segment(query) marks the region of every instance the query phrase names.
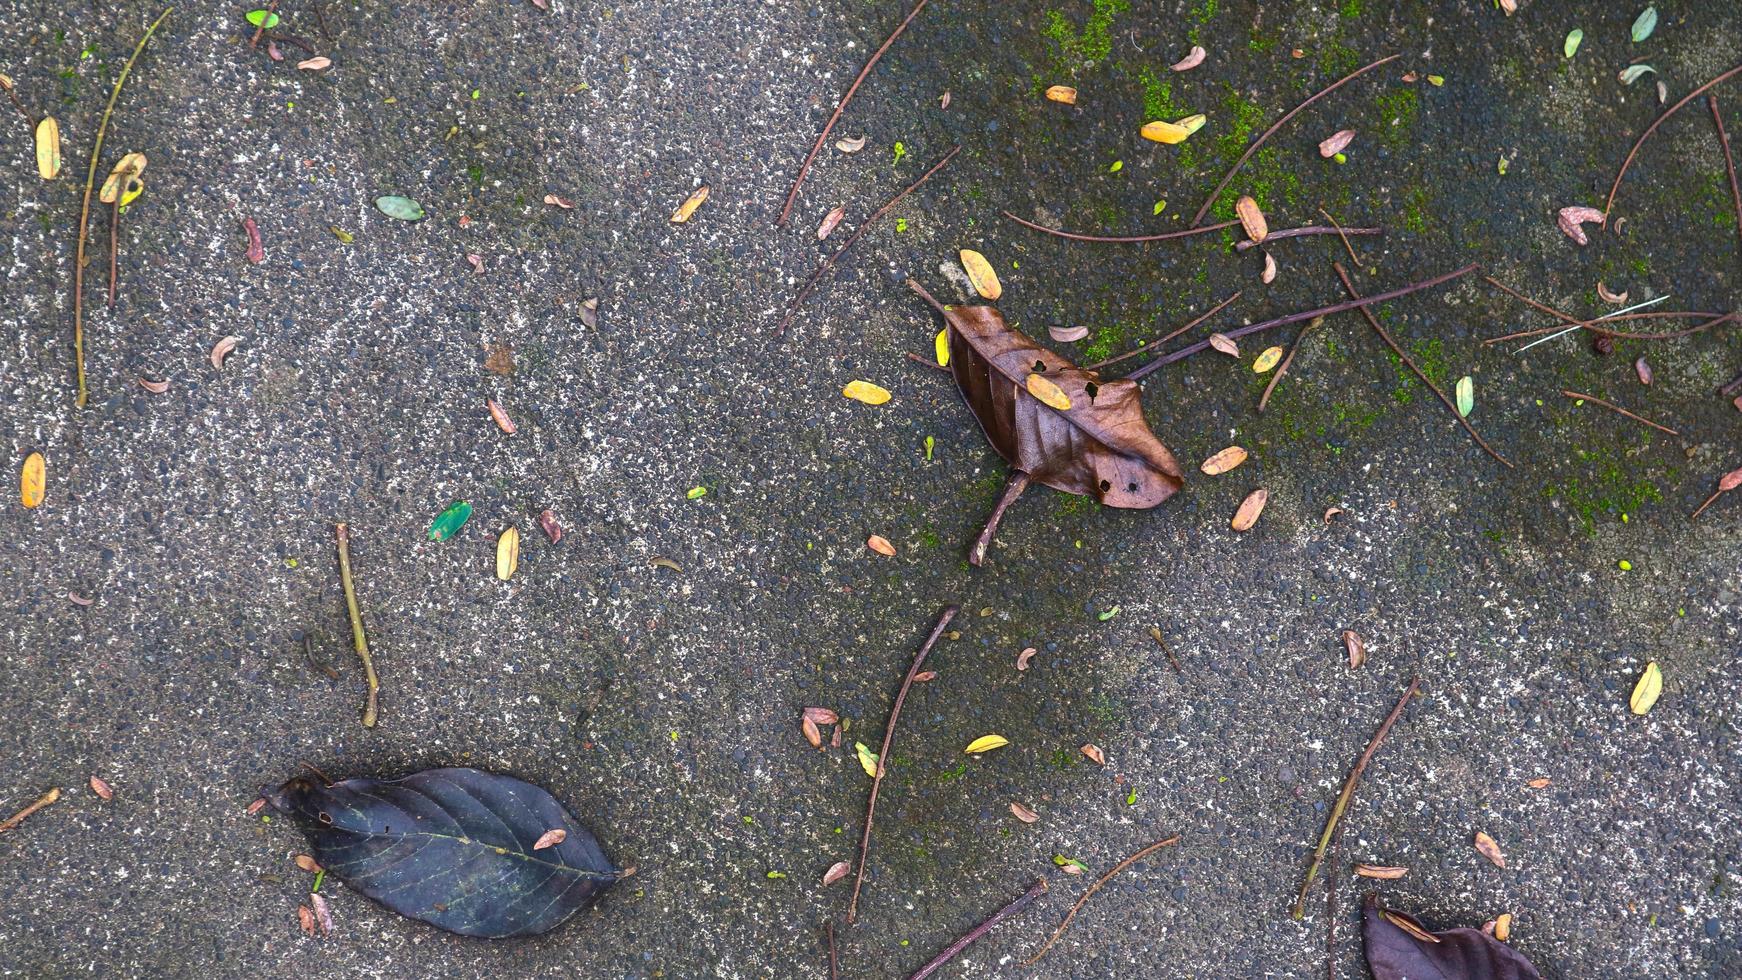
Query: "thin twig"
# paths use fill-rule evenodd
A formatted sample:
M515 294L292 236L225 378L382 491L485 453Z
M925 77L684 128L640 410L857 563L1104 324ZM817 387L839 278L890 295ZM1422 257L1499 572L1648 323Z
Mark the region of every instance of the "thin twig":
M375 726L377 718L379 683L373 664L354 586L348 550L349 534L347 524L339 523L336 527L340 573L356 649L365 670L368 691L366 705L362 717L364 727L371 728Z
M1322 317L1310 320L1297 336L1294 344L1274 373L1261 396L1257 409L1261 414L1265 409L1274 389L1292 364L1293 359L1301 348L1308 334L1324 322Z
M1708 102L1723 151L1736 214L1738 238L1742 241L1742 187L1739 187L1737 173L1729 139L1722 117L1718 101L1715 93L1708 93Z
M1029 473L1018 470L1013 470L1004 490L978 537L971 547L968 558L970 564L977 567L983 564L991 542L998 526L1007 509L1027 488L1031 480Z
M1341 228L1333 221L1331 226L1315 225L1269 231L1262 242L1255 242L1249 239L1243 239L1235 244L1236 251L1244 252L1252 248L1267 245L1274 240L1298 237L1337 234L1343 237L1344 245L1348 246L1347 235L1383 235L1383 229L1379 227Z
M0 824L0 833L11 831L36 812L58 801L61 796L61 790L57 787L51 789L43 794L33 802Z
M1240 298L1244 290L1238 290L1203 314L1159 339L1127 352L1096 363L1084 366L1083 370L1095 370L1126 359L1148 353L1154 353L1156 348L1199 325L1233 302Z
M1605 226L1621 181L1642 145L1662 123L1688 103L1721 82L1742 72L1742 65L1738 65L1696 88L1662 113L1650 124L1633 145L1624 160L1617 174L1603 209Z
M1196 227L1239 170L1267 139L1301 111L1351 80L1372 69L1399 58L1400 54L1394 54L1375 61L1348 74L1310 97L1280 118L1251 143L1205 200L1190 223Z
M1561 393L1565 396L1577 400L1585 400L1609 409L1619 414L1666 433L1679 437L1680 433L1676 430L1662 425L1645 418L1614 404L1591 395L1562 389Z
M75 262L75 328L74 339L77 388L76 407L85 407L88 397L85 374L83 330L82 284L90 205L102 146L107 126L123 86L139 56L154 33L174 8L168 6L146 30L117 78L98 127L90 158L81 211Z
M1078 910L1107 882L1132 864L1159 849L1177 843L1180 839L1179 834L1169 838L1155 842L1128 856L1095 882L1082 894L1050 937L1037 953L1024 962L1023 966L1028 967L1039 961L1053 946L1069 926Z
M115 201L111 202L111 230L109 246L109 286L107 306L112 309L115 302L118 286L118 242L119 200L119 192Z
M1330 814L1302 886L1292 915L1297 921L1303 918L1307 894L1338 828L1340 820L1357 787L1367 765L1379 746L1398 719L1418 688L1420 677L1415 677L1377 731L1349 775Z
M1102 243L1140 243L1175 239L1209 233L1237 225L1238 221L1229 221L1207 226L1196 227L1174 232L1135 236L1105 236L1076 233L1048 227L1029 221L1007 211L1001 211L1007 218L1035 231L1075 241Z
M13 84L4 84L0 86L4 88L12 103L28 122L30 130L34 133L39 121L29 112L16 95Z
M826 929L831 980L838 980L839 976L838 969L837 951L835 938L834 921L831 917L826 924Z
M775 225L784 225L795 201L798 192L813 162L836 123L864 80L884 54L930 0L918 0L914 7L865 64L838 104L797 173Z
M959 143L916 180L891 198L857 227L838 250L822 262L790 303L787 312L775 332L776 337L780 336L790 324L802 305L824 276L835 268L846 251L878 220L889 212L906 196L916 189L950 161L961 149Z
M935 359L928 359L919 355L909 351L904 353L907 358L921 365L940 372L950 373L950 369L946 366L937 364Z
M325 39L329 44L333 43L333 37L329 30L325 21L322 6L319 0L311 0L311 5L316 16L317 23L320 31Z
M1026 892L959 938L919 970L910 976L908 980L924 980L1001 922L1023 911L1048 889L1045 879L1037 879Z
M1514 468L1513 464L1490 447L1458 409L1455 404L1414 362L1406 351L1394 341L1371 311L1370 306L1362 305L1360 309L1366 320L1386 344L1445 405L1477 444L1492 457L1509 468ZM1338 263L1333 263L1333 267L1352 298L1360 298L1346 270Z
M273 15L280 0L272 0L265 9L265 14L258 25L256 31L250 41L250 49L257 49L258 43L270 22L274 19Z
M1737 391L1742 390L1742 374L1740 374L1729 382L1719 388L1720 393L1726 396L1733 396Z
M925 659L960 608L952 604L945 607L933 629L915 655L899 690L887 724L869 797L858 865L847 917L848 924L856 922L858 900L864 877L876 806L882 778L886 769L900 712L908 692Z
M1292 323L1342 312L1367 304L1385 302L1408 294L1440 285L1474 272L1480 266L1474 263L1432 278L1357 301L1348 301L1283 316L1223 332L1224 336L1234 339ZM1200 341L1174 351L1134 371L1125 377L1137 380L1167 365L1187 358L1210 348L1209 341Z
M1700 332L1735 315L1715 312L1672 311L1629 312L1605 315L1588 320L1584 320L1535 300L1490 276L1483 276L1485 281L1532 308L1557 318L1566 323L1586 329L1601 335L1621 339L1672 339ZM1714 322L1703 324L1689 330L1663 334L1639 334L1610 331L1596 324L1641 319L1669 318L1674 319L1693 319L1702 318L1713 318ZM1487 339L1482 342L1489 345L1509 340L1549 333L1561 328L1547 327Z
M1332 869L1327 875L1327 946L1326 950L1327 960L1327 980L1337 980L1336 971L1336 951L1335 944L1337 911L1336 902L1336 889L1337 879L1335 853L1334 848L1330 853L1330 864Z
M1183 674L1180 662L1166 642L1161 631L1158 627L1151 627L1150 632L1151 637L1161 648L1177 674Z
M1344 245L1351 259L1352 264L1357 268L1361 268L1364 264L1356 254L1348 238L1348 234L1354 233L1354 230L1345 230L1326 209L1321 207L1320 211L1336 230Z

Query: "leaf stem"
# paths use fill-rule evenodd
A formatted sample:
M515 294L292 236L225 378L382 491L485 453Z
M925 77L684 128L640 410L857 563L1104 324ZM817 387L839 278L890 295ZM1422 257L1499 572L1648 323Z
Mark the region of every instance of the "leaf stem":
M1155 341L1114 357L1092 364L1084 366L1082 370L1095 370L1120 361L1147 353L1154 353L1156 348L1184 333L1208 319L1224 308L1240 298L1244 290L1240 290L1231 295L1200 316Z
M1151 844L1128 856L1090 886L1073 905L1063 920L1039 951L1023 963L1025 967L1030 966L1039 961L1052 947L1068 928L1080 908L1108 881L1120 873L1132 864L1160 848L1175 844L1181 839L1178 834Z
M1561 393L1568 398L1588 401L1646 425L1674 436L1681 436L1678 431L1654 422L1612 403L1591 395L1562 389Z
M1736 214L1738 237L1742 241L1742 187L1738 183L1738 177L1729 139L1715 93L1707 93L1708 104L1712 114L1724 156Z
M173 6L166 8L146 30L117 78L99 124L91 153L80 218L75 261L75 328L74 337L76 380L77 385L76 406L83 409L88 399L84 356L82 290L91 196L95 185L95 179L106 129L123 86L141 53L157 29L173 10Z
M1258 412L1263 413L1274 390L1291 365L1294 358L1302 346L1308 334L1324 322L1322 318L1315 318L1307 323L1297 336L1295 342L1269 381L1257 405Z
M348 550L349 538L348 526L342 522L337 524L335 529L341 578L356 650L364 667L368 690L366 703L361 722L367 728L373 728L377 722L379 682L373 665L365 630L356 596Z
M57 786L47 791L30 804L0 824L0 834L13 830L29 817L38 811L58 801L61 796L61 790Z
M1004 490L983 528L970 550L968 560L971 565L978 567L982 565L996 530L1006 511L1027 488L1031 480L1030 474L1019 470L1013 470Z
M1024 894L1011 902L955 941L919 970L910 976L908 980L924 980L1004 920L1022 912L1040 896L1049 890L1045 879L1037 879Z
M1008 211L1002 211L1005 217L1027 228L1057 237L1077 241L1099 243L1140 243L1176 239L1209 233L1237 225L1238 221L1229 221L1207 226L1195 227L1173 232L1134 236L1105 236L1076 233L1048 227L1026 220Z
M1415 677L1377 731L1349 775L1331 812L1300 890L1292 917L1298 921L1303 918L1306 898L1312 882L1316 876L1344 813L1370 760L1417 690L1420 677Z
M1283 239L1296 237L1339 234L1352 257L1354 253L1347 240L1348 235L1367 236L1383 234L1383 229L1379 227L1342 228L1333 222L1331 226L1313 225L1294 228L1269 231L1262 243L1256 242L1244 238L1235 244L1236 251L1244 252L1277 239ZM1355 260L1358 266L1360 260Z
M915 677L929 653L959 610L957 605L951 604L944 608L937 623L914 657L899 690L886 728L869 798L858 863L847 919L850 925L856 921L857 903L863 881L878 796L902 706Z
M115 302L118 286L118 257L119 193L116 200L111 203L111 229L109 247L109 286L107 306L112 309Z

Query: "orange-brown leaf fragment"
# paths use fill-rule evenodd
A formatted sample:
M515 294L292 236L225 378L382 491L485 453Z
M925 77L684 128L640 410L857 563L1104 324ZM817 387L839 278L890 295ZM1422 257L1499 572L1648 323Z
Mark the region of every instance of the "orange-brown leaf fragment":
M845 210L844 206L838 205L826 214L816 231L816 236L819 241L828 238L844 217Z
M1239 466L1248 459L1249 455L1247 450L1240 446L1234 445L1222 449L1205 460L1201 465L1201 471L1207 475L1219 475L1230 471Z
M322 866L310 855L306 854L297 854L294 859L294 862L298 868L308 873L318 873L322 870Z
M809 716L801 718L801 729L807 741L815 748L821 749L823 740L818 726Z
M1068 395L1052 380L1038 373L1029 373L1025 380L1025 386L1029 394L1047 406L1061 412L1070 410L1072 403Z
M1080 747L1080 751L1088 758L1093 761L1098 765L1105 766L1106 762L1104 754L1100 748L1092 743L1086 743Z
M1549 777L1537 777L1528 781L1526 784L1529 788L1536 789L1541 789L1546 788L1551 785L1552 781Z
M105 801L109 801L113 799L113 791L109 784L104 780L96 775L89 776L89 784L92 791L101 799Z
M486 406L492 418L501 430L508 435L514 435L518 428L502 407L493 399L486 399Z
M1045 90L1045 96L1049 100L1069 105L1076 105L1078 93L1074 87L1059 85L1054 85Z
M1253 491L1243 500L1231 521L1231 528L1238 532L1248 531L1255 525L1267 502L1268 496L1267 490L1260 488Z
M803 716L818 724L837 724L839 720L837 713L830 709L824 707L808 706L803 709Z
M1498 844L1492 836L1482 831L1476 831L1474 838L1474 845L1477 851L1497 867L1504 869L1506 865L1505 858Z
M881 535L872 534L868 538L866 544L870 550L887 557L895 557L898 551L893 544Z
M1020 802L1012 802L1009 808L1013 815L1019 820L1025 823L1033 823L1037 822L1039 818L1037 813Z
M32 452L27 456L22 465L20 473L20 499L23 506L28 509L34 509L42 503L46 490L46 462L41 452Z
M851 865L845 861L838 861L829 867L822 878L822 885L826 886L843 879L851 871Z
M1398 866L1381 866L1362 863L1357 863L1354 868L1355 875L1363 877L1380 880L1393 880L1403 878L1407 873L1409 868Z
M538 838L533 847L534 851L556 846L566 840L567 834L566 828L554 828L546 831Z
M1261 242L1269 235L1268 226L1265 216L1256 201L1250 195L1243 195L1236 201L1236 213L1250 240L1256 243Z
M149 380L143 377L139 377L136 382L144 389L153 394L164 394L169 388L169 383L167 380L155 381Z
M708 198L710 191L709 186L704 184L695 190L671 216L671 223L687 223L698 209Z
M1343 641L1346 648L1349 666L1351 670L1357 669L1363 665L1367 656L1365 644L1360 635L1353 630L1345 630L1342 635Z
M216 343L210 353L210 360L214 368L221 369L227 356L236 348L240 338L233 336L226 336Z
M313 911L306 905L299 905L298 912L300 929L308 936L314 936L316 931L315 917Z

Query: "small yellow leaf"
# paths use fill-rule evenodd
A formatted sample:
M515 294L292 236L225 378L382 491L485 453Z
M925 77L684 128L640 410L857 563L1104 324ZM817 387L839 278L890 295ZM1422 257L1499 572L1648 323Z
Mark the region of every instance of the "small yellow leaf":
M673 214L670 219L671 223L686 223L709 196L710 190L709 185L702 185L693 192Z
M995 301L1001 297L1002 287L991 265L981 253L968 249L962 249L959 254L961 262L974 288L983 298Z
M862 768L868 776L875 778L878 772L879 762L878 755L861 742L855 742L856 753Z
M965 749L965 754L979 754L1008 745L1008 740L1001 735L989 734L973 740Z
M1284 352L1282 346L1273 346L1263 351L1254 362L1253 369L1255 373L1266 373L1273 369L1279 362Z
M1077 98L1077 90L1071 86L1055 85L1048 88L1045 92L1046 99L1069 105L1075 105Z
M499 537L496 555L496 576L503 581L508 581L516 571L519 557L520 545L520 533L516 527L510 526Z
M46 483L46 467L44 458L40 452L33 452L26 457L22 467L20 481L21 490L20 495L23 506L28 509L38 507L44 499Z
M1037 373L1030 373L1025 381L1027 392L1047 406L1060 411L1070 410L1072 403L1067 394L1049 379Z
M130 191L133 184L137 183L139 176L146 167L147 159L142 153L127 153L117 163L102 185L99 194L99 200L103 203L129 203L121 200L124 186Z
M1140 133L1146 139L1166 144L1177 144L1182 142L1203 126L1207 119L1203 114L1195 114L1181 119L1175 122L1155 121L1147 123L1141 128Z
M38 124L35 131L35 148L39 175L46 180L52 180L57 178L61 169L61 141L58 121L52 117L44 117Z
M938 332L934 342L936 362L941 366L948 366L950 357L950 346L947 328Z
M1653 661L1648 663L1638 680L1630 698L1630 710L1636 715L1643 715L1649 712L1659 698L1662 688L1662 673L1657 663Z
M859 401L869 405L880 405L889 401L892 396L889 391L879 386L865 381L855 380L848 383L843 389L843 395L848 398Z

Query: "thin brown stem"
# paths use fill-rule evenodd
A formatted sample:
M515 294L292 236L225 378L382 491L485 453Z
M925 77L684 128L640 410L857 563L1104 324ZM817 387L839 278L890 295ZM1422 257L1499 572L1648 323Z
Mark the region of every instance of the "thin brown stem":
M919 0L913 8L868 60L838 103L796 175L776 222L777 226L785 223L793 206L800 187L806 178L810 168L836 123L864 80L885 53L930 0Z
M1336 230L1350 257L1353 265L1357 268L1362 267L1364 263L1358 257L1347 237L1354 230L1345 230L1327 210L1321 207L1320 211Z
M377 721L379 683L373 664L355 590L348 549L349 533L346 523L338 523L336 529L340 574L356 650L364 666L368 690L366 703L361 722L367 728L373 728Z
M1588 401L1653 428L1675 436L1681 436L1678 431L1652 421L1605 400L1590 395L1562 389L1561 393L1571 399Z
M1396 59L1402 55L1394 54L1375 61L1348 74L1310 97L1280 118L1251 143L1205 200L1193 218L1191 224L1197 226L1235 175L1262 145L1271 136L1296 115L1315 102L1355 78L1373 69Z
M1005 217L1027 228L1058 237L1076 241L1100 243L1140 243L1176 239L1209 233L1237 225L1239 221L1229 221L1207 226L1196 227L1174 232L1135 236L1104 236L1070 232L1041 225L1019 217L1009 211L1002 211Z
M1166 642L1160 629L1153 626L1150 631L1150 635L1163 651L1176 673L1176 674L1184 674L1180 662Z
M251 50L257 49L258 44L268 25L272 20L279 0L272 0L264 10L267 16L263 16L249 44Z
M1337 980L1336 971L1336 949L1335 945L1337 912L1336 899L1336 887L1337 881L1335 852L1333 848L1330 863L1332 870L1327 875L1327 944L1326 948L1327 962L1327 980Z
M1419 676L1411 680L1410 684L1377 731L1349 775L1331 812L1300 890L1292 916L1297 920L1304 918L1304 907L1309 889L1333 840L1341 819L1370 760L1417 690L1419 683Z
M1730 142L1715 93L1708 93L1708 104L1712 114L1723 152L1736 215L1738 238L1742 242L1742 186L1739 186L1737 172Z
M118 251L119 193L116 200L111 203L111 230L109 246L109 286L107 306L112 309L115 303L118 284Z
M1205 321L1230 304L1240 298L1244 290L1240 290L1231 295L1203 314L1159 339L1143 346L1094 364L1084 366L1083 370L1095 370L1120 361L1148 353L1154 353L1156 348L1190 330Z
M1473 263L1456 270L1432 278L1357 301L1347 301L1279 317L1224 332L1224 336L1234 339L1292 323L1342 312L1367 304L1384 302L1443 284L1474 272L1479 266ZM1127 378L1137 380L1167 365L1187 358L1210 348L1209 341L1200 341L1169 353L1132 372Z
M1402 347L1395 342L1373 314L1369 306L1364 305L1359 308L1366 320L1386 344L1411 370L1447 407L1480 448L1508 468L1514 468L1510 462L1491 448L1457 408L1454 402L1436 385L1425 374ZM1332 264L1350 296L1356 299L1360 298L1346 270L1338 263Z
M1302 346L1309 333L1324 322L1322 317L1310 320L1297 336L1296 341L1274 373L1261 396L1257 409L1260 413L1264 411L1275 388L1292 364L1292 361Z
M1039 961L1053 946L1068 928L1080 908L1107 882L1137 861L1162 848L1177 843L1180 839L1178 834L1166 839L1155 842L1126 857L1089 887L1071 908L1063 920L1039 951L1023 963L1025 967L1030 966Z
M1662 123L1688 103L1716 85L1742 72L1742 65L1738 65L1696 88L1662 113L1653 121L1635 142L1626 156L1614 180L1603 210L1605 225L1621 182L1642 145Z
M863 883L877 800L901 710L908 692L927 656L959 610L958 606L952 604L945 607L933 629L915 655L899 690L887 724L868 802L859 858L847 919L849 925L857 921L857 904Z
M1729 382L1719 388L1721 394L1728 396L1734 395L1737 391L1742 390L1742 374L1741 373Z
M1553 316L1570 325L1575 325L1599 334L1620 339L1672 339L1700 332L1734 316L1730 314L1711 312L1677 311L1650 311L1629 313L1611 317L1583 320L1533 299L1490 276L1484 276L1484 281L1540 312ZM1660 334L1634 334L1607 330L1597 324L1642 319L1691 319L1713 317L1713 321L1685 331ZM1482 342L1488 344L1549 333L1561 328L1547 327L1487 339Z
M906 358L916 363L936 371L946 373L950 373L950 369L946 366L937 364L935 359L928 359L922 356L909 351L904 353Z
M58 801L61 796L61 790L57 787L51 789L43 794L30 804L0 824L0 834L13 830L29 817L40 810Z
M826 924L826 929L831 980L839 980L837 950L835 936L835 921L831 918Z
M1011 902L955 941L920 969L910 976L908 980L924 980L1001 922L1021 912L1049 889L1044 879L1037 879L1024 894Z
M1379 227L1365 227L1344 229L1336 226L1333 221L1331 226L1315 225L1269 231L1262 243L1245 238L1235 244L1236 251L1244 252L1261 245L1267 245L1274 240L1298 237L1337 234L1343 237L1344 245L1348 246L1347 235L1383 235L1383 229ZM1354 255L1351 247L1350 254Z
M26 108L18 98L11 83L0 87L4 87L11 102L26 120L33 134L39 122Z
M952 159L962 149L958 143L919 178L895 195L857 227L838 250L821 263L791 302L785 315L775 332L777 338L787 329L805 300L825 276L835 268L844 254L873 224L892 210L902 199L920 186Z
M1018 471L1013 471L1007 482L1005 489L979 535L970 550L968 559L970 564L978 568L983 564L991 542L999 524L1007 509L1025 491L1031 480L1029 473Z
M1690 520L1697 519L1698 516L1721 496L1726 491L1721 487L1703 501L1701 505L1690 515Z

